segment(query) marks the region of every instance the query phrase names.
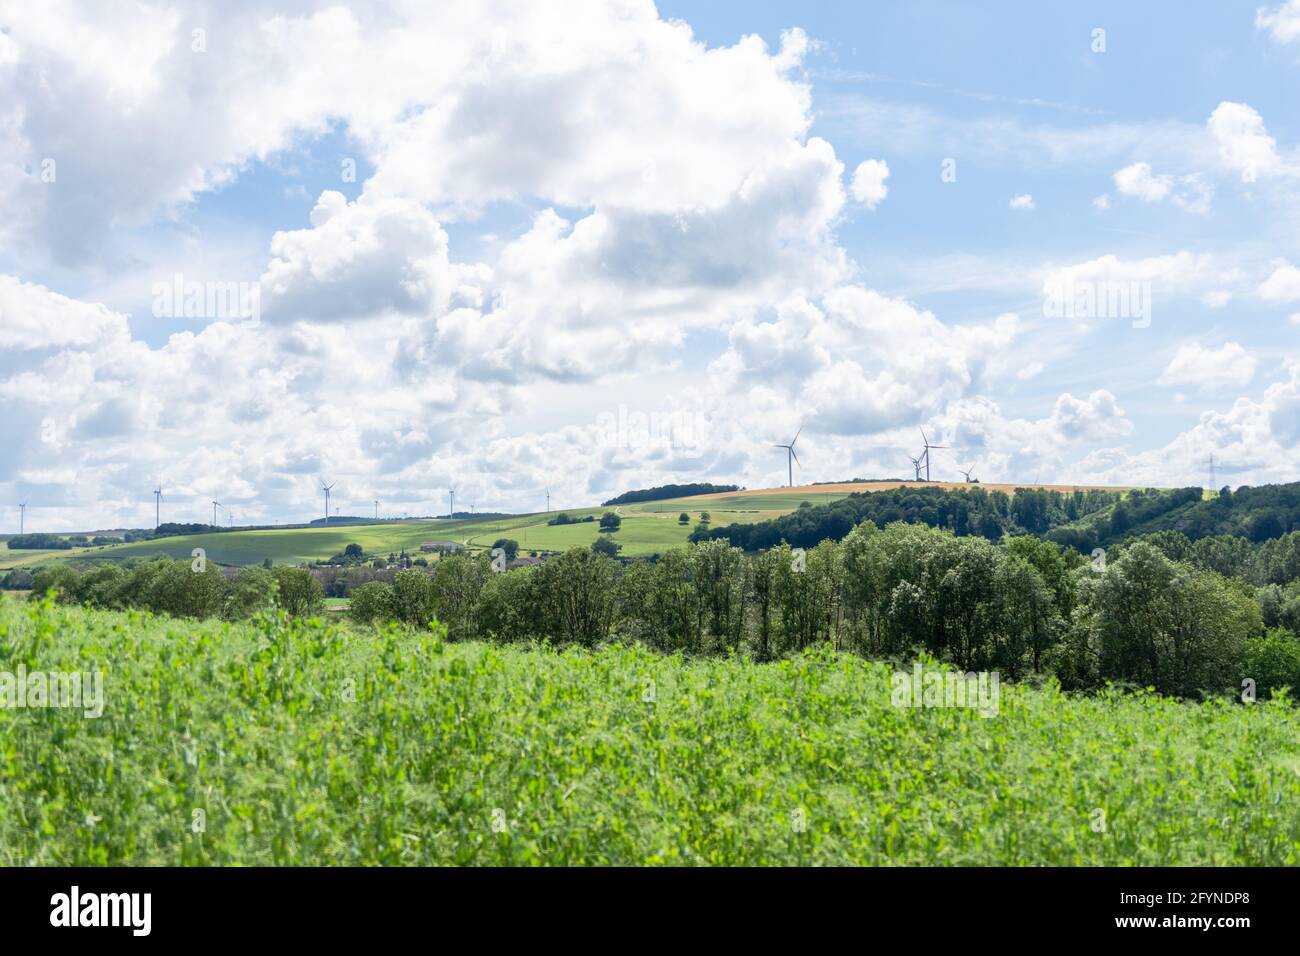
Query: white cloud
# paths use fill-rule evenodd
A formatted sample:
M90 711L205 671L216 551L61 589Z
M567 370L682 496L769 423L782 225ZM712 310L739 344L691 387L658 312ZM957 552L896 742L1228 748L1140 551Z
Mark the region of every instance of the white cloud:
M56 347L90 347L128 335L126 316L110 311L102 305L84 303L59 294L38 285L24 282L12 276L0 275L0 328L4 329L0 341L0 349L32 349Z
M1118 171L1112 176L1118 192L1123 195L1138 199L1144 202L1154 203L1169 199L1182 208L1192 212L1201 213L1208 211L1213 195L1213 190L1200 176L1193 174L1177 177L1167 174L1155 175L1147 162L1137 162Z
M1228 342L1217 349L1208 348L1195 342L1181 346L1174 355L1160 376L1159 384L1169 386L1191 385L1206 389L1215 388L1243 388L1253 380L1258 362L1237 342Z
M1257 291L1260 297L1266 301L1277 302L1288 302L1300 300L1300 269L1285 260L1275 260L1273 271L1260 285Z
M1108 194L1100 194L1092 200L1093 207L1100 210L1106 210L1110 208L1110 199Z
M856 168L853 177L851 191L854 198L872 210L887 197L888 190L885 181L891 174L885 160L868 159L862 162Z
M1151 166L1145 162L1138 162L1116 172L1113 177L1117 190L1123 195L1134 197L1146 202L1157 202L1167 197L1171 190L1173 179L1168 175L1154 175Z
M1255 25L1259 29L1267 30L1274 41L1283 44L1293 42L1300 39L1300 0L1289 0L1275 8L1259 7L1256 13Z
M1220 160L1227 167L1239 173L1243 182L1253 182L1259 179L1290 172L1277 152L1275 139L1269 134L1259 113L1247 104L1224 101L1219 104L1210 116L1207 126L1218 148Z
M1016 210L1033 210L1035 207L1035 203L1031 194L1019 194L1010 199L1009 208Z

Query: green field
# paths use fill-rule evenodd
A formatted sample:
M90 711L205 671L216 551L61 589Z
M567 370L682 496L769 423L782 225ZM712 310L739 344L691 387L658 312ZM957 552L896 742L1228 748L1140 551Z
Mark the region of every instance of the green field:
M1300 864L1300 740L1292 704L1187 704L1150 696L1070 698L1053 691L1003 685L997 716L957 708L892 706L889 666L821 651L767 666L736 659L689 660L616 645L589 652L445 643L434 634L269 620L239 626L0 600L0 672L104 670L104 714L94 720L73 709L0 709L0 865L148 864Z
M239 531L169 537L151 541L60 551L0 551L0 569L69 560L82 565L162 555L189 559L194 548L203 548L208 559L222 565L239 566L259 564L268 556L276 564L297 564L328 559L352 542L360 544L368 556L386 556L391 552L416 552L424 541L451 540L484 549L501 537L516 539L523 550L561 551L575 546L588 547L600 534L596 522L551 526L546 523L558 511L493 519L434 520ZM817 504L844 497L844 492L789 493L778 488L769 494L669 500L618 506L624 524L612 537L623 546L622 555L639 558L685 544L699 519L700 511L710 511L713 526L763 520L791 512L804 500ZM570 516L600 515L613 508L567 509ZM676 520L683 510L690 514L692 523L682 526Z

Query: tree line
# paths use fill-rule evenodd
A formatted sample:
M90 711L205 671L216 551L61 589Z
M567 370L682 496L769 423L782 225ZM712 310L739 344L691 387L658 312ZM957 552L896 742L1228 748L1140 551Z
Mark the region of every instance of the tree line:
M608 641L639 642L665 653L745 656L763 663L828 642L838 650L902 662L922 651L967 670L997 670L1010 680L1053 676L1068 690L1089 690L1111 683L1153 688L1161 693L1188 698L1238 692L1246 679L1260 696L1300 682L1300 532L1255 547L1243 539L1220 536L1194 541L1171 531L1140 538L1093 558L1035 536L1007 536L999 542L902 521L879 527L867 520L843 537L804 549L784 543L752 555L721 540L707 540L625 565L589 549L573 549L534 566L498 571L490 555L445 557L428 570L413 568L351 590L351 617L360 624L443 622L452 639L595 646ZM61 600L108 608L137 608L178 616L239 619L273 606L301 616L322 611L322 585L307 568L252 568L225 575L212 565L197 571L190 562L159 559L128 569L112 564L82 574L65 566L44 569L33 579L34 594L54 589Z

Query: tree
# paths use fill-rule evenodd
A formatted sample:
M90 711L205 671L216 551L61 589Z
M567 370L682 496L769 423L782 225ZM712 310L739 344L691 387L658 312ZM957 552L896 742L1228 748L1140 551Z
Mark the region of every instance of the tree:
M382 622L395 619L397 615L394 609L394 589L390 585L377 581L373 581L361 585L352 591L350 600L349 613L352 619L361 623Z
M516 540L505 538L499 538L492 545L493 549L502 548L508 561L514 561L517 556L519 548L519 544Z
M391 608L393 616L398 620L416 627L425 628L434 618L434 591L431 579L425 572L413 569L398 571L392 584Z
M360 560L363 555L363 550L361 545L357 543L349 543L344 549L343 554L346 559L354 560Z
M1292 700L1300 696L1300 639L1294 633L1281 628L1275 628L1264 635L1247 641L1244 668L1244 676L1255 681L1257 699L1266 700L1283 688L1290 688Z
M690 518L689 513L683 512L679 514L678 521L680 525L686 525L690 523Z
M622 545L611 538L600 538L591 544L592 551L610 558L615 558L622 549Z
M572 642L591 647L607 639L613 619L616 578L615 565L609 559L588 549L574 548L536 567L537 580L544 632L558 640Z
M263 566L262 568L244 568L228 585L222 604L222 617L227 620L243 620L257 611L268 607L273 602L275 591L275 576Z
M280 566L272 570L277 586L277 601L286 612L293 616L304 617L320 613L324 605L324 595L322 586L310 570L303 568Z
M621 526L621 520L620 516L612 512L606 512L601 517L599 523L599 528L601 532L613 533L619 530Z

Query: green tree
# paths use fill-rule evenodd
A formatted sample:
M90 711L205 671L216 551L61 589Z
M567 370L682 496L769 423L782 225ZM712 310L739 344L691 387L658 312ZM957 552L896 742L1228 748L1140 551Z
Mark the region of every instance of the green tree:
M503 549L507 560L512 562L516 559L519 549L519 542L513 539L503 538L499 538L493 543L492 548L495 549L499 548Z
M620 516L612 512L606 512L601 517L599 521L599 528L601 532L607 532L612 533L618 531L621 526L621 520Z
M394 588L386 583L378 581L372 581L360 585L351 592L350 598L349 613L352 619L360 623L381 623L398 619L398 615L395 609Z
M276 602L289 614L296 617L306 617L321 613L324 606L324 595L322 586L310 569L286 566L278 566L272 571L277 587Z

